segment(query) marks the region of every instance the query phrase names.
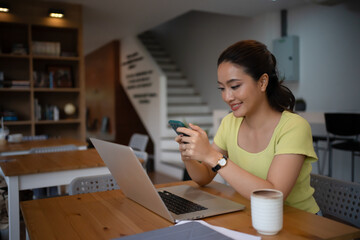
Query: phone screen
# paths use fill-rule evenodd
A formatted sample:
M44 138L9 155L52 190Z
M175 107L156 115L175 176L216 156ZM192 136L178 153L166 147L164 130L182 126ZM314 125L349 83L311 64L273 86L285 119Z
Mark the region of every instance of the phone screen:
M189 136L186 134L180 133L175 130L179 127L186 127L186 126L183 122L176 120L169 120L169 122L168 122L173 129L178 135L183 134L185 136Z

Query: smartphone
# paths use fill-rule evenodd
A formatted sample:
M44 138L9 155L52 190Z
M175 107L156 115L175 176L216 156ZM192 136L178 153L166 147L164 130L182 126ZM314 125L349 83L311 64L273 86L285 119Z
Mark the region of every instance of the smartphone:
M180 127L186 127L184 128L188 127L182 122L177 120L169 120L168 124L169 122L169 124L178 135L183 134L185 136L189 136L189 135L182 133L176 131L177 128Z

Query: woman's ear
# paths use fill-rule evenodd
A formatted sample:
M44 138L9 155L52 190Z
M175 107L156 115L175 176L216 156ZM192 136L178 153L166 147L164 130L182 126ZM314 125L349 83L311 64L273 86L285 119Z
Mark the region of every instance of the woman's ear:
M261 91L264 91L265 92L268 85L269 78L268 74L264 73L259 79L259 84Z

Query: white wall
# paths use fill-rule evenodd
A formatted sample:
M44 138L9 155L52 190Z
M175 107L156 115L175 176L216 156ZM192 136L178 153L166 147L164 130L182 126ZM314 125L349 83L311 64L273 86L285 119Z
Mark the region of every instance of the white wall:
M332 6L324 6L311 4L288 10L288 35L298 35L300 40L300 82L288 84L295 96L304 98L307 103L307 111L312 112L360 111L360 80L358 72L360 65L360 1L349 1L358 5L350 7L344 4ZM272 40L280 36L280 12L271 12L249 18L222 15L193 11L153 29L166 48L192 83L212 109L228 108L222 101L217 86L216 62L219 55L226 47L237 41L245 39L256 39L266 44L272 51ZM350 162L350 153L339 151L334 151L334 177L346 180L350 180L351 167ZM357 172L360 170L360 163L356 161ZM360 177L358 173L356 180L359 181ZM327 162L324 169L327 173ZM316 172L317 166L313 166Z
M300 82L289 85L295 96L304 98L307 103L307 111L360 111L360 82L357 69L360 65L360 46L359 42L360 36L360 11L355 8L351 9L345 4L330 6L308 4L300 7L288 10L288 35L298 35L300 39ZM191 12L166 23L154 29L175 60L212 109L225 108L217 89L216 62L221 51L234 42L244 39L255 39L267 44L272 51L272 40L280 36L280 12L271 12L249 18L230 16L200 12Z

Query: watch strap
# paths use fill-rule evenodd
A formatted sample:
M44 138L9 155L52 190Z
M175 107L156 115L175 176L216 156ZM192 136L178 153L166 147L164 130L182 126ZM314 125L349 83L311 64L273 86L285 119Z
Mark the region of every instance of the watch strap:
M217 165L215 165L212 169L213 172L216 172L221 169L221 166L218 162ZM224 154L222 158L223 160L224 158L227 162L227 158ZM221 160L220 158L219 162Z

